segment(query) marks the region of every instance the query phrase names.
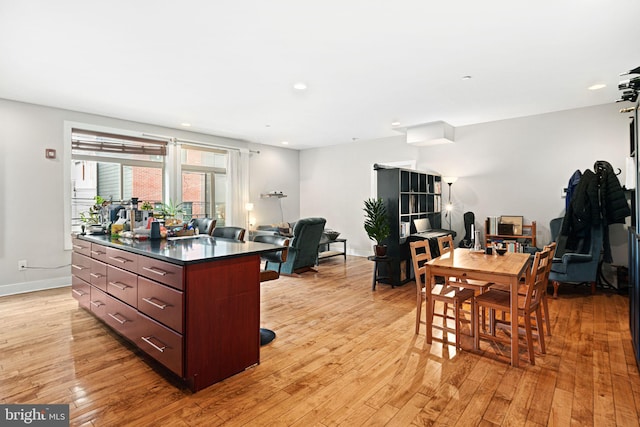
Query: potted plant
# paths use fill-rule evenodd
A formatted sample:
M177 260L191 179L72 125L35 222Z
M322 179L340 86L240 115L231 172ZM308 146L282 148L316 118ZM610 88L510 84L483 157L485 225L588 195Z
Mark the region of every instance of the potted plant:
M165 222L165 226L169 226L181 223L182 222L180 219L176 219L176 216L185 214L185 210L182 203L175 204L171 199L168 203L162 203L160 207L159 214L163 217Z
M374 246L374 252L376 256L386 256L387 246L382 243L390 234L390 230L389 219L384 202L381 198L373 199L370 198L364 201L365 220L364 225L365 230L369 238L377 243Z

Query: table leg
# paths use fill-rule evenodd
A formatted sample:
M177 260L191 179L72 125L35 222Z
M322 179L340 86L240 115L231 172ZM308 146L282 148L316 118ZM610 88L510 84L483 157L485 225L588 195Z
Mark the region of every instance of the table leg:
M429 265L427 263L425 277L425 281L426 303L425 301L426 308L425 312L426 318L425 322L426 328L426 342L431 345L432 341L432 329L433 311L433 307L431 303L432 298L431 293L431 284L433 279Z
M343 243L343 255L345 262L346 260L346 238L345 241Z

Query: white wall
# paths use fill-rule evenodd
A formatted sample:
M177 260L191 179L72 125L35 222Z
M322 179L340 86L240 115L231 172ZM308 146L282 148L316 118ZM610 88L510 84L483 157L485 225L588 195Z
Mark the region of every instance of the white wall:
M358 141L352 144L303 151L300 156L301 178L301 216L322 215L328 219L328 226L341 232L348 239L348 252L357 255L370 255L372 243L364 233L362 207L364 199L370 196L372 163L415 159L418 170L460 177L452 187L452 197L455 208L451 227L458 232L458 239L465 234L461 215L467 211L474 211L476 218L476 226L483 228L484 217L496 215L523 215L526 222L537 220L539 248L550 240L549 220L563 214L565 200L560 195L575 169L591 169L596 160L605 160L623 171L619 178L624 183L624 161L629 149L628 122L627 114L618 113L620 105L611 104L455 128L455 144L424 147L409 147L403 136L369 141ZM626 235L623 226L612 226L612 240L615 264L626 265ZM443 189L443 201L447 198L446 185Z
M269 225L279 223L283 221L288 222L296 221L300 217L299 176L299 151L264 145L252 144L250 148L255 151L260 151L260 154L252 153L250 159L251 176L250 181L250 200L255 205L251 216L255 218L255 225ZM270 198L261 198L260 195L274 191L282 192L288 196L282 199Z
M59 286L70 285L70 252L64 249L64 188L71 184L64 179L64 122L70 121L125 130L170 136L248 149L250 144L242 141L128 121L0 99L0 296ZM250 161L252 194L260 188L253 185L261 181L266 181L285 190L295 205L288 211L294 217L298 217L298 195L297 174L299 168L297 151L263 146L259 144L251 144L251 150L261 150L261 155L253 155ZM43 267L19 272L17 268L17 260L26 259L30 267ZM57 150L58 158L54 160L45 159L45 147ZM279 207L277 217L273 215L274 220L280 218Z

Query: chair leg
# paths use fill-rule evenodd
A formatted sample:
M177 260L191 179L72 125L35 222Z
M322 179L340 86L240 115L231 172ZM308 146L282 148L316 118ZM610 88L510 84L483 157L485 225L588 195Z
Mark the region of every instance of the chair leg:
M461 305L460 301L456 300L454 300L454 306L455 314L454 312L455 330L455 336L456 348L458 351L461 347L460 342L460 305Z
M479 331L484 329L484 314L482 317L482 322L483 324L481 329L480 322L479 309L477 302L474 300L472 301L473 307L472 312L473 322L475 325L475 330L476 332L473 337L474 341L474 349L479 351Z
M547 295L546 290L545 292L542 296L542 301L545 326L546 326L546 331L548 336L551 336L551 329L549 313L547 297Z
M538 339L542 355L546 353L545 347L544 336L544 332L542 327L543 323L542 314L542 310L540 306L538 306L535 312L536 314L536 319Z
M420 325L421 321L422 297L417 300L416 319L415 334L419 334Z
M553 281L554 292L553 295L554 298L557 298L558 294L559 282L557 281Z
M526 339L529 357L529 360L532 365L535 365L535 359L533 348L533 339L532 332L531 317L529 314L525 314L524 318ZM518 334L518 321L517 315L512 319L511 326L511 334L515 333Z
M594 294L596 293L596 282L594 281L595 282L591 282L591 293Z

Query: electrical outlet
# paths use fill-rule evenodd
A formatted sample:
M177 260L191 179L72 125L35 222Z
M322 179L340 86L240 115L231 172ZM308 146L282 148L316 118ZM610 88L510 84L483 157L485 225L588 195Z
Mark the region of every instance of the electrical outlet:
M27 268L27 260L19 260L18 263L18 270L21 271L25 271Z

